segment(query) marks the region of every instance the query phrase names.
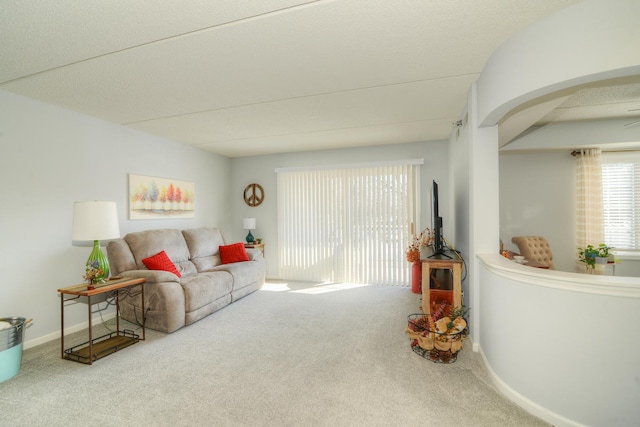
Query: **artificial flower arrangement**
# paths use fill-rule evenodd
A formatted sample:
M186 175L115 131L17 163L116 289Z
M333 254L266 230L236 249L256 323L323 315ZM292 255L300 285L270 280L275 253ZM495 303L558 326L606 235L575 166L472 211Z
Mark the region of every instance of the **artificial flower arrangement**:
M85 271L85 275L82 277L91 285L103 282L102 278L104 275L103 269L99 265L99 261L95 260L86 264Z
M434 238L432 231L428 228L426 228L418 235L412 237L411 243L405 252L406 252L407 261L411 262L415 262L420 260L420 247L432 246Z
M469 312L465 306L449 308L448 303L444 302L434 306L431 314L414 314L409 316L405 332L409 337L412 350L426 358L435 362L446 363L453 363L457 358L457 353L462 349L463 339L468 336L467 322L465 318Z

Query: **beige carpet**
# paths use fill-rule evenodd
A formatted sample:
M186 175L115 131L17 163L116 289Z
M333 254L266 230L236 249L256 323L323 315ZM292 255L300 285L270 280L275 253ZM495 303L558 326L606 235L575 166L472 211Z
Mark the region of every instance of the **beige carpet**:
M471 352L468 343L453 365L436 364L413 353L404 332L407 315L418 311L419 299L407 288L374 286L322 285L272 282L262 289L194 324L168 335L148 330L146 340L100 360L89 366L61 359L58 340L25 351L21 373L0 385L0 426L67 426L72 425L117 426L411 426L548 426L502 397L491 385L478 354ZM74 334L73 339L78 342L84 337Z

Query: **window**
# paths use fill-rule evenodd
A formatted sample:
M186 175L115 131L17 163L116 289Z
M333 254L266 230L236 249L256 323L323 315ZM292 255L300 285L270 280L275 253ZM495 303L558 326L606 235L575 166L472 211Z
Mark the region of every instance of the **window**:
M357 166L346 168L294 170L290 169L277 170L278 194L278 226L280 259L279 276L287 279L409 286L410 264L406 261L405 250L411 239L410 226L415 217L416 184L419 168L405 160L405 164L374 165L365 167Z
M631 250L640 251L640 152L602 153L602 169L603 201L605 224L605 243L619 250Z

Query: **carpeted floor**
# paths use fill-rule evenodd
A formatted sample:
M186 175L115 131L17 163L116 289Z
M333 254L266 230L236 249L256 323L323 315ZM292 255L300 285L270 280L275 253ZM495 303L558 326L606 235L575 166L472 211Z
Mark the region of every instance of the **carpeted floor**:
M98 361L90 366L61 359L58 340L24 351L21 373L0 385L0 426L68 426L83 425L106 426L191 426L195 425L238 426L548 426L499 394L491 384L479 355L471 352L468 342L455 363L447 365L433 363L413 353L404 331L408 314L418 312L419 298L407 288L270 282L258 291L198 322L169 335L147 330L147 339ZM78 342L87 336L79 333L71 337ZM110 320L106 325L112 328L116 320Z

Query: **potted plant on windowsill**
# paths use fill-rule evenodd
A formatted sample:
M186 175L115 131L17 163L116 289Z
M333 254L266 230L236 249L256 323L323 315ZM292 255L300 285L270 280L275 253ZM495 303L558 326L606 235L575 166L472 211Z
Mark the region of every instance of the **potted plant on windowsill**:
M587 271L592 272L595 267L596 259L599 255L599 251L592 245L587 245L587 248L578 248L578 260L586 264Z
M598 248L599 255L597 255L601 258L605 258L607 260L605 261L600 261L600 263L615 262L615 259L614 254L611 253L610 250L615 248L611 247L610 247L603 243L601 243Z

